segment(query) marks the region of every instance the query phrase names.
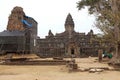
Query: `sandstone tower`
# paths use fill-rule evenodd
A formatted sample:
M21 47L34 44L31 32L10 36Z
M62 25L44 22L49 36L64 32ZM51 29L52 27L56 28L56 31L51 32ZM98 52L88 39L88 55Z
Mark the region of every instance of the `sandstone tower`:
M16 30L21 31L23 31L25 28L24 29L22 21L25 15L24 10L23 12L23 8L16 6L11 12L10 16L9 17L7 28L7 30L12 31Z
M74 31L74 22L70 13L67 15L67 17L65 23L65 30L68 31Z
M72 32L74 31L74 22L72 17L70 13L67 15L67 16L66 20L64 26L65 24L65 32L66 30L69 34L69 38L73 37L72 36Z

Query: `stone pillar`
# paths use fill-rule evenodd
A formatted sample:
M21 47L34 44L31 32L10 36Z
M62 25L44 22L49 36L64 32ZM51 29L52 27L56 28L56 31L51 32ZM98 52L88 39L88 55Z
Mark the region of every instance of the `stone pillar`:
M98 51L98 61L101 62L102 62L102 58L103 50L101 49L99 50Z

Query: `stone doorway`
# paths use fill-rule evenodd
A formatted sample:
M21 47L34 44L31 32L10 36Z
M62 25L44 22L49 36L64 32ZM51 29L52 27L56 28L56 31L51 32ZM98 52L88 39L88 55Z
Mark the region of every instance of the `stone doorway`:
M80 54L79 49L79 48L75 42L71 42L73 43L69 43L66 47L66 50L68 55L75 55L76 56Z
M73 48L71 48L71 55L74 55L75 53Z

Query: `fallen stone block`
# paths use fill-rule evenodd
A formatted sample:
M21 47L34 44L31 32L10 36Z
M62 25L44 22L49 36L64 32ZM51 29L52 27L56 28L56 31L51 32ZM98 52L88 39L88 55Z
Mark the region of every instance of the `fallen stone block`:
M89 72L91 73L95 73L96 71L96 69L90 69Z

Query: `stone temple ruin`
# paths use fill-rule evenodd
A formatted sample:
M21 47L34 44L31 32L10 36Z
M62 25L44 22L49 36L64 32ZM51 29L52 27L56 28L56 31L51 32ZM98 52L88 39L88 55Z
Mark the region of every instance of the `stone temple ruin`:
M65 21L64 28L65 26L65 31L61 33L57 33L56 35L53 35L52 31L50 29L47 36L45 37L47 38L41 39L43 38L37 39L37 47L39 55L43 57L47 56L50 57L54 56L58 57L62 56L60 57L71 57L69 56L74 55L76 57L81 57L96 56L98 55L98 51L99 49L103 49L102 45L101 47L101 43L98 39L100 38L95 34L94 34L93 30L90 30L90 32L88 32L88 34L76 32L74 29L75 28L75 24L72 17L70 13L67 16L67 17ZM106 47L106 49L107 47L108 49L111 44L110 43L106 41L107 42L103 42L102 44L107 45L110 45Z
M2 32L0 32L0 52L1 52L0 54L15 53L34 53L35 49L35 43L37 39L37 22L31 17L26 16L23 10L23 8L19 7L15 7L11 12L10 16L9 17L7 28L7 29Z
M7 28L7 30L11 31L15 31L16 30L21 31L25 30L25 27L23 25L25 24L22 23L22 19L23 21L25 17L25 13L24 13L22 8L20 7L15 7L12 11L10 16L9 17Z
M15 7L11 12L10 16L9 17L7 28L5 31L1 32L0 33L0 54L17 53L34 53L41 57L71 57L71 55L74 55L74 57L81 57L96 56L99 49L103 48L100 41L97 39L101 38L99 37L95 34L94 34L93 30L89 30L91 31L87 34L74 31L75 25L74 21L70 13L68 14L64 25L65 29L66 30L61 33L56 33L56 35L53 34L51 30L49 30L48 35L47 34L46 38L38 38L37 33L37 24L38 24L33 18L28 16L24 13L23 8L19 7ZM102 44L107 45L106 48L109 48L110 44L111 45L108 41L102 43Z

